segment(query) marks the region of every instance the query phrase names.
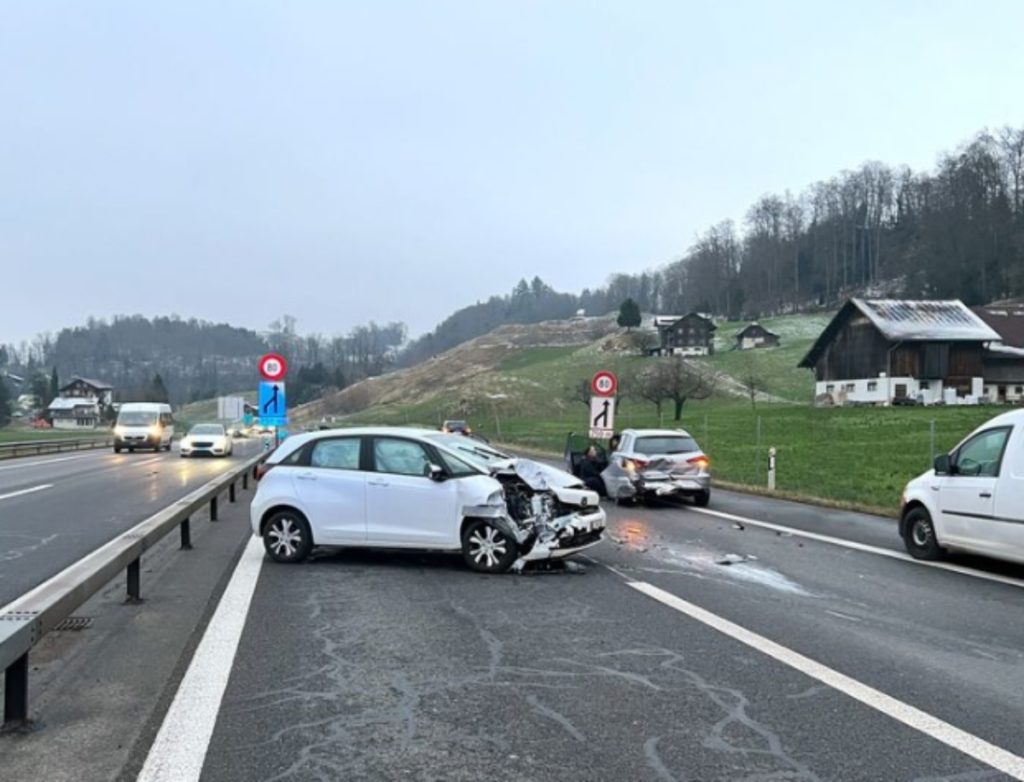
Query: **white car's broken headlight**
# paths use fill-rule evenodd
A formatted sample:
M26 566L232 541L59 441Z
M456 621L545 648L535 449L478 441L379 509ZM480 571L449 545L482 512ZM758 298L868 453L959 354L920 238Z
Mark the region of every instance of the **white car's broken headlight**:
M495 507L506 508L506 503L504 493L501 489L490 494L487 499L485 505L491 507Z

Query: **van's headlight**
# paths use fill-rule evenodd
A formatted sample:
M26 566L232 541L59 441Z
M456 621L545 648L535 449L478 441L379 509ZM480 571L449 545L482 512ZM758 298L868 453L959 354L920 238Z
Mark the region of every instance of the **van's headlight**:
M149 427L149 433L154 436L160 435L161 431L159 425L153 425Z
M125 427L119 425L114 427L114 432L115 436L119 437L123 437L125 433Z

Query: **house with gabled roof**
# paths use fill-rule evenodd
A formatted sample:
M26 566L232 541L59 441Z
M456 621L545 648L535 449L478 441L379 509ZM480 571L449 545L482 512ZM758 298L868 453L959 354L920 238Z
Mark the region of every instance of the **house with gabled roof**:
M846 302L798 365L815 371L815 400L827 404L894 404L918 402L923 404L977 402L985 396L985 357L989 344L1000 342L1000 335L960 300L928 301L854 298Z

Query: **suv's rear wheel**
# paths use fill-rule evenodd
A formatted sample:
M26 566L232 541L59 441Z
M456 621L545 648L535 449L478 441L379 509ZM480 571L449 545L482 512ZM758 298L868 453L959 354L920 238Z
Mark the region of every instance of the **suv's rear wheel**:
M918 506L910 510L904 518L904 542L907 550L915 559L932 560L941 558L944 552L938 542L932 520L929 513L925 508Z
M462 552L464 560L469 567L479 572L492 573L500 573L509 569L518 555L517 545L511 538L490 520L478 519L467 524L462 535Z
M266 524L263 535L263 540L266 552L274 561L287 564L301 562L307 558L313 547L312 535L308 522L299 513L289 510L282 510L273 514Z

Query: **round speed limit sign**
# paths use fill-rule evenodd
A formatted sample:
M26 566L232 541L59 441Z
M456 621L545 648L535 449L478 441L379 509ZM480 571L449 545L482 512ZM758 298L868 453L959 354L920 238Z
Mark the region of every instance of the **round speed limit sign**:
M594 395L602 397L610 397L615 395L617 390L617 378L615 374L609 371L599 371L593 376L591 387Z
M287 370L287 365L285 359L281 356L277 354L266 354L259 359L259 370L260 374L265 380L272 381L280 381L285 377Z

